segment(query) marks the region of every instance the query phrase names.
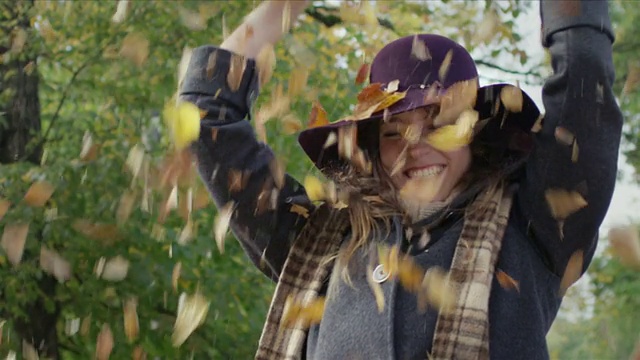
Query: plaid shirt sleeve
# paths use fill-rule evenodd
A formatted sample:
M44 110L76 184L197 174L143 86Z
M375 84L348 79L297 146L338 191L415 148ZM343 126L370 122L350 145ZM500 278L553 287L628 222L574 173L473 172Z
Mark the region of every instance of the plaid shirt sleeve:
M618 154L623 120L612 89L615 76L612 59L612 45L614 38L608 13L608 2L601 0L566 1L541 1L542 33L542 44L551 54L553 73L543 86L543 103L546 111L541 130L536 136L536 145L526 165L526 175L521 184L517 197L518 206L528 223L528 231L544 254L552 271L559 275L563 274L569 258L575 251L584 250L584 271L587 267L596 249L599 228L609 207L616 179ZM581 194L589 204L560 221L552 215L546 196L548 189L560 189ZM558 140L558 134L573 134L575 143Z
M239 87L235 91L230 88L227 79L233 55L228 51L211 46L205 46L194 49L180 92L180 99L195 104L206 113L201 122L201 134L199 140L192 145L192 151L196 158L199 172L218 208L232 202L236 205L230 226L251 260L269 277L276 281L290 248L290 244L305 223L305 217L291 211L292 199L306 196L303 187L288 175L276 180L271 169L274 158L272 150L265 144L258 141L251 125L246 119L258 94L258 77L255 62L251 59L242 59L243 72Z

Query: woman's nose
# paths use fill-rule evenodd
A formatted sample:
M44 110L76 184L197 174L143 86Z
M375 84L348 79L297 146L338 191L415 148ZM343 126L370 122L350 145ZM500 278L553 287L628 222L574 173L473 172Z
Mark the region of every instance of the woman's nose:
M429 154L433 151L433 148L423 140L421 140L414 144L410 145L409 146L408 152L409 156L415 159L423 157Z

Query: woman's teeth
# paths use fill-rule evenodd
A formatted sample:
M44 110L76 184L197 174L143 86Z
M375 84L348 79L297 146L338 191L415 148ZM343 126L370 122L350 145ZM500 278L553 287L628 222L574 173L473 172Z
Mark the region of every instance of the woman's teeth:
M431 177L439 174L444 170L445 166L441 165L439 166L432 166L425 169L413 170L408 172L408 177L411 178Z

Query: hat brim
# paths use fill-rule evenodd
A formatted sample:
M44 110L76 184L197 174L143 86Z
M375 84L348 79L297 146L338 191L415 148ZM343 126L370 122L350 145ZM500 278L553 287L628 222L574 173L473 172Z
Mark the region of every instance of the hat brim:
M479 114L479 128L474 136L473 142L481 142L500 151L507 151L523 157L532 149L533 143L531 130L540 114L538 107L528 94L522 91L523 99L522 112L511 112L506 109L500 100L501 89L511 84L502 83L480 87L477 92L476 104L474 108ZM325 147L329 135L333 132L337 132L339 128L355 124L357 128L357 145L371 156L371 151L377 151L379 124L383 116L382 112L370 117L359 120L345 120L304 130L298 135L298 142L312 162L322 171L343 166L347 163L338 156L338 147L336 143ZM388 114L393 115L433 105L437 100L425 100L426 89L412 89L407 92L405 98L388 108Z

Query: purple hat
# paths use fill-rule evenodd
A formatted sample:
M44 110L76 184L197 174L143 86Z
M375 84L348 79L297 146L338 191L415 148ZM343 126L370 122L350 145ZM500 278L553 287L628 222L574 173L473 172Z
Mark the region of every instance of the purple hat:
M331 133L350 125L357 127L357 146L370 155L377 150L379 125L384 112L393 115L438 103L443 95L455 84L465 82L477 85L478 74L474 61L465 48L448 38L432 34L403 37L388 44L378 53L372 62L369 79L371 84L381 83L383 88L393 82L398 81L398 92L405 92L405 96L385 110L381 110L364 119L340 121L323 126L306 129L299 134L298 140L302 148L317 167L323 170L346 164L345 160L339 157L338 144L327 146L327 140ZM515 113L506 110L500 99L500 90L509 84L495 84L477 88L475 110L479 112L479 119L493 118L487 122L482 122L482 127L474 137L474 142L481 141L499 149L526 154L532 147L531 129L540 114L539 110L531 98L524 91L522 111Z

